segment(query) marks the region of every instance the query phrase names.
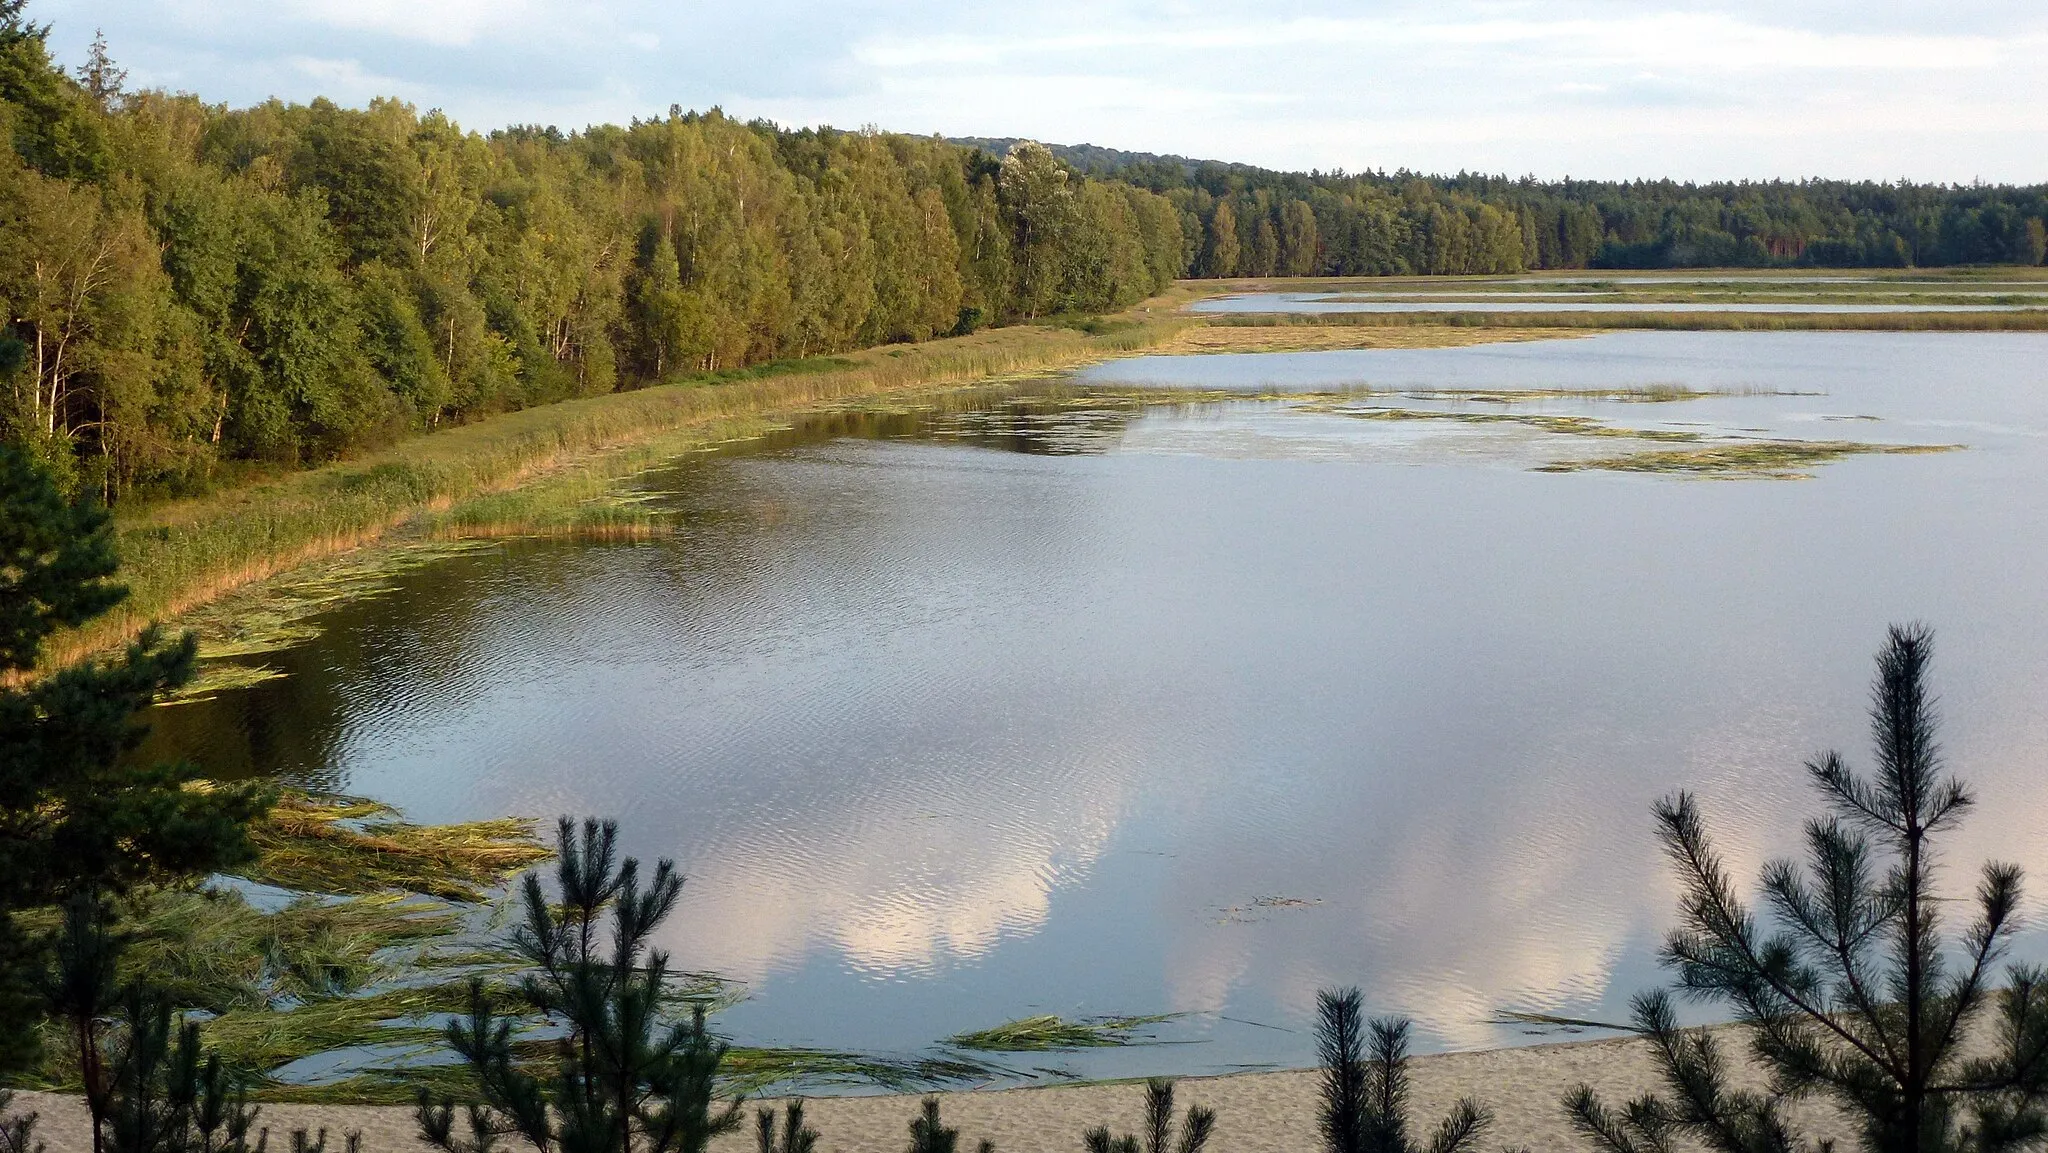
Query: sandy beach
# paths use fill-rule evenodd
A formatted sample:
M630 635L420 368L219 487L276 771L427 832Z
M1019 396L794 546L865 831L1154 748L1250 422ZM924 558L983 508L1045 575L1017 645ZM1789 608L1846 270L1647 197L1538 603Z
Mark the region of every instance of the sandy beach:
M1482 1149L1589 1150L1558 1108L1561 1095L1580 1082L1590 1083L1616 1104L1658 1084L1647 1047L1636 1039L1611 1039L1419 1057L1413 1063L1412 1119L1424 1135L1459 1097L1472 1096L1497 1117ZM960 1130L963 1153L987 1138L1003 1153L1069 1153L1080 1148L1083 1131L1103 1123L1120 1132L1137 1131L1142 1108L1143 1086L1117 1083L940 1093L946 1123ZM1314 1153L1317 1149L1317 1071L1303 1070L1181 1080L1176 1091L1181 1108L1197 1103L1217 1110L1219 1123L1209 1153ZM919 1108L915 1095L815 1098L806 1102L807 1119L820 1134L820 1150L847 1153L898 1152L908 1145L908 1124ZM331 1150L340 1153L342 1132L360 1131L363 1153L414 1153L431 1148L419 1142L409 1108L269 1105L258 1122L272 1130L272 1150L289 1150L283 1135L293 1128L329 1129ZM88 1153L90 1145L84 1111L77 1098L22 1093L15 1107L42 1113L37 1133L53 1153ZM713 1144L718 1153L742 1153L754 1145L750 1107L747 1129ZM1825 1122L1815 1109L1802 1119L1820 1130Z

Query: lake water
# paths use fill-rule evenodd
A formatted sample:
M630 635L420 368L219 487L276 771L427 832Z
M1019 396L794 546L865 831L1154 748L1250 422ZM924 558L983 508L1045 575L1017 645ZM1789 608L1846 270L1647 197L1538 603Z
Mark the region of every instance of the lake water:
M160 713L154 749L382 798L429 822L499 815L615 814L634 853L675 856L690 879L665 941L680 965L745 980L752 997L719 1020L741 1040L903 1054L1018 1016L1177 1013L1158 1046L1017 1057L1013 1066L1102 1075L1310 1064L1314 992L1358 983L1373 1010L1412 1013L1429 1046L1479 1046L1527 1039L1491 1018L1502 1008L1614 1017L1649 983L1675 895L1650 835L1649 805L1676 787L1695 788L1745 880L1813 811L1798 766L1830 745L1866 765L1865 686L1886 623L1921 618L1937 626L1947 757L1982 800L1947 856L1957 890L1986 854L2021 861L2048 894L2048 612L2048 335L1655 332L1457 349L1121 359L1064 384L967 395L930 409L823 416L758 444L678 462L642 482L680 518L675 537L647 543L516 542L402 575L390 593L327 613L320 638L269 660L289 677ZM1853 455L1795 481L1532 469L1624 443L1525 423L1372 416L1372 410L1592 417L1616 428L1968 447L1937 455ZM1137 403L1136 386L1244 392L1180 405Z
M1498 294L1477 300L1434 300L1362 299L1356 294L1278 292L1237 294L1200 299L1187 306L1188 311L1208 314L1477 312L1486 313L1543 312L1613 312L1841 314L1875 314L2021 311L2035 305L1795 302L1755 302L1535 301L1504 299Z

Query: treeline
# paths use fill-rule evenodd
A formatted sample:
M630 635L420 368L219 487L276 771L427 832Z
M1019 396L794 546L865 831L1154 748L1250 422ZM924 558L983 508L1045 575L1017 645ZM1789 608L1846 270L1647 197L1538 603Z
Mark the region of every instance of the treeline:
M351 110L324 100L235 110L157 91L129 92L101 43L75 75L57 66L20 0L0 0L0 186L0 434L110 499L139 486L174 491L202 482L224 460L317 460L453 421L672 377L1130 304L1183 272L1181 222L1167 199L1124 183L1076 177L1042 147L1019 147L1002 158L935 139L739 123L713 109L570 133L525 126L481 135L393 100Z
M2048 186L1953 186L1827 181L1691 184L1668 181L1604 182L1479 176L1427 177L1412 173L1284 173L1241 165L1082 146L1055 146L1055 152L1080 172L1139 185L1167 196L1181 215L1192 276L1356 275L1501 273L1537 269L1716 267L1928 267L1973 264L2040 265L2048 253ZM1007 141L983 140L974 143L998 152Z

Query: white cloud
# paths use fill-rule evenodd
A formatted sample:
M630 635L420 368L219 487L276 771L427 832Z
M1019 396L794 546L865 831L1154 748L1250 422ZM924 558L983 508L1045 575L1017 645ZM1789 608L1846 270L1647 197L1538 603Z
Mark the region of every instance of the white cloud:
M58 22L58 47L75 59L97 25L109 28L116 54L138 76L182 85L233 103L328 94L359 101L372 83L484 129L511 121L578 125L717 103L740 115L964 135L1023 135L1293 167L1463 169L1591 176L1764 177L1813 175L2040 181L2048 148L2048 72L2034 65L2048 49L2048 9L2014 0L1960 0L1936 9L1851 6L1840 0L1730 0L1707 4L1569 0L1543 6L1460 0L1428 5L1392 0L1350 5L1297 0L1258 18L1241 6L1117 2L1012 6L869 0L828 7L769 0L738 6L629 0L298 0L280 7L241 0L37 0L37 17ZM355 61L356 73L332 80L295 62L307 58Z
M516 0L301 0L299 7L305 19L339 28L372 32L444 47L470 46L484 33L514 28L534 16L534 5Z

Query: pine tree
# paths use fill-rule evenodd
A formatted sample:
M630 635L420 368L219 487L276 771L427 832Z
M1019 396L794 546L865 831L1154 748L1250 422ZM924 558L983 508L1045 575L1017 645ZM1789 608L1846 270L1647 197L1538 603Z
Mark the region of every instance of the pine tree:
M199 1025L176 1017L169 1002L146 984L119 982L117 975L124 941L104 900L94 894L78 894L66 903L63 924L44 985L47 1010L66 1025L75 1046L95 1153L252 1153L247 1137L259 1110L248 1106L244 1091L230 1079L219 1057L202 1050ZM13 1121L14 1135L0 1142L0 1153L16 1153L25 1148L34 1117ZM266 1138L259 1136L254 1153L262 1153Z
M533 968L517 992L524 1006L567 1028L555 1047L553 1076L545 1081L523 1067L514 1054L512 1018L500 1013L493 994L480 980L471 983L468 1018L449 1022L446 1038L475 1074L483 1101L467 1108L470 1139L455 1135L455 1102L420 1093L416 1115L426 1140L452 1153L487 1153L499 1135L517 1135L545 1153L702 1153L713 1136L740 1128L739 1100L716 1109L716 1078L727 1047L710 1034L700 1005L680 1024L668 1012L673 1000L665 953L648 949L653 932L673 911L683 882L666 859L643 888L637 859L617 859L617 823L585 820L580 831L565 817L558 830L557 900L550 901L536 872L523 878L525 923L514 935L513 946Z
M1326 1153L1458 1153L1473 1148L1493 1120L1490 1113L1469 1099L1458 1101L1426 1145L1413 1142L1408 1134L1408 1037L1412 1023L1401 1018L1362 1019L1362 997L1356 988L1319 993L1317 1035L1323 1074L1321 1125Z
M922 1099L920 1114L911 1121L909 1126L911 1138L907 1153L957 1153L959 1130L944 1125L941 1118L940 1102L934 1096ZM977 1145L978 1153L993 1153L994 1147L990 1141L984 1140Z
M1580 1131L1609 1153L1662 1150L1682 1136L1724 1153L1820 1149L1795 1129L1782 1108L1790 1100L1813 1095L1839 1106L1871 1153L1936 1153L2033 1148L2048 1131L2048 970L2015 966L2001 988L1994 975L2016 926L2021 876L2016 865L1985 864L1975 895L1978 916L1959 940L1943 942L1938 913L1947 899L1935 887L1935 836L1951 831L1973 802L1965 787L1941 768L1934 703L1926 682L1932 635L1922 627L1894 627L1878 657L1871 716L1877 755L1875 774L1858 777L1833 751L1806 763L1807 776L1833 812L1806 824L1806 865L1780 860L1765 865L1760 886L1775 923L1767 931L1740 897L1711 843L1694 798L1682 792L1655 807L1660 836L1684 887L1678 927L1663 950L1682 994L1730 1008L1748 1033L1750 1054L1772 1079L1765 1093L1730 1089L1727 1060L1711 1033L1678 1027L1668 994L1656 991L1635 999L1635 1026L1652 1044L1669 1092L1644 1096L1616 1111L1582 1085L1564 1103Z
M802 1101L791 1101L786 1108L782 1123L780 1140L777 1136L777 1111L771 1107L757 1110L757 1153L815 1153L819 1134L805 1125Z
M95 505L64 500L48 471L12 448L0 446L0 672L25 678L0 687L0 1068L28 1061L40 1007L30 990L44 967L43 946L21 934L14 917L26 909L115 897L135 885L209 874L247 858L246 824L266 808L267 797L254 786L190 789L197 770L184 765L137 768L122 762L147 731L138 718L156 697L191 678L196 646L190 636L171 642L150 628L118 659L85 663L29 680L51 633L98 617L119 603L127 591L109 580L117 569L109 516Z
M1178 1142L1174 1141L1174 1083L1171 1079L1155 1078L1148 1081L1146 1087L1146 1119L1143 1140L1135 1135L1113 1137L1108 1127L1100 1126L1090 1130L1084 1135L1084 1145L1088 1153L1200 1153L1214 1133L1215 1113L1207 1108L1190 1105L1181 1128Z
M34 1138L34 1130L40 1116L35 1112L16 1113L12 1110L14 1092L0 1087L0 1153L46 1153L47 1146Z

